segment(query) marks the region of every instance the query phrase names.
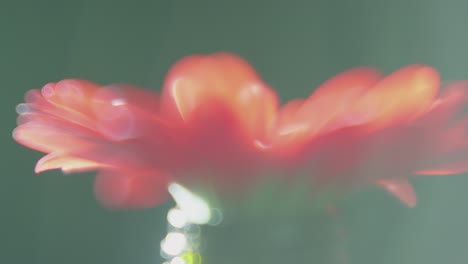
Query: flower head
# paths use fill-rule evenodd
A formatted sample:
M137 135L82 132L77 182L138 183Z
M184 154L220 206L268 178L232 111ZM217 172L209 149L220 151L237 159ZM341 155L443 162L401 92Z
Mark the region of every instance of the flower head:
M410 206L416 204L416 196L406 176L420 174L451 174L467 171L467 148L466 119L461 110L466 98L467 85L463 82L449 84L441 92L439 76L435 69L422 65L409 65L385 77L373 68L356 68L340 74L325 82L308 99L296 99L279 108L276 94L246 61L234 54L218 53L209 56L193 55L180 60L168 71L161 94L128 85L116 85L102 86L88 81L71 79L45 85L42 89L29 91L25 97L26 102L18 106L18 126L12 135L17 142L46 154L36 165L36 173L52 169L60 169L67 173L92 170L99 170L94 189L97 196L105 205L113 207L148 207L157 205L166 199L168 183L172 181L187 183L198 181L210 182L222 187L231 187L257 180L261 176L268 176L268 171L280 172L288 180L298 173L305 173L313 186L334 185L346 187L365 184L376 184L385 188Z

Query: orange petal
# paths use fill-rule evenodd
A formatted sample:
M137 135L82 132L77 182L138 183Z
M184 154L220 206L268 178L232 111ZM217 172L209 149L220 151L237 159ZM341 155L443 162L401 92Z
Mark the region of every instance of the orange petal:
M115 84L107 85L101 88L111 92L107 94L108 98L114 101L114 105L126 103L133 107L138 108L146 112L153 113L159 112L160 104L159 94L155 91L150 90L132 85L123 83L119 83ZM106 95L102 93L100 100L105 99Z
M462 167L458 167L443 169L424 170L415 172L415 174L423 176L445 176L457 174L460 174L468 171L468 165L466 165Z
M352 114L360 116L366 116L368 120L373 122L373 127L379 127L412 119L427 111L431 106L440 86L440 80L438 72L434 69L428 66L420 65L410 65L394 72L382 80L378 83L357 101L353 108Z
M432 168L427 168L429 169L422 170L415 172L415 174L423 176L433 176L450 175L459 174L463 173L468 172L468 160L465 156L456 161L450 162L445 163L441 165L432 166Z
M136 128L136 121L137 117L131 110L124 97L120 97L114 94L114 91L106 89L99 89L96 93L92 101L90 102L93 113L96 119L96 129L107 138L111 140L116 140L116 141L134 138L138 135L138 131Z
M304 103L297 115L300 121L305 121L310 125L312 133L316 133L325 127L331 128L335 128L345 121L345 124L352 121L344 119L358 118L360 117L349 117L346 115L352 105L361 95L375 84L379 80L380 76L379 72L372 68L363 67L349 70L337 75L323 83Z
M277 99L275 93L264 84L252 66L245 60L232 54L224 53L219 53L209 56L196 55L184 58L174 65L167 75L163 90L163 108L167 113L177 115L183 120L187 121L193 118L199 108L209 105L223 105L231 111L249 134L258 134L265 135L273 124L277 108Z
M48 127L42 124L28 123L16 128L13 132L13 138L19 143L30 148L46 153L58 152L62 153L69 152L77 152L81 150L88 149L96 145L96 142L93 142L94 139L89 140L77 131L67 131L61 128L53 127Z
M261 84L252 84L251 86L245 87L239 92L236 98L236 109L238 118L241 120L244 127L250 135L254 135L257 139L262 140L270 136L275 122L278 105L278 101L274 92Z
M305 101L306 100L300 99L296 99L287 103L281 107L278 113L277 118L276 126L277 128L275 132L277 136L281 137L290 135L295 134L300 134L304 130L308 130L308 122L297 122L297 116L298 112L301 108Z
M41 89L41 93L44 98L49 102L57 106L57 107L66 108L82 111L86 105L89 99L100 86L92 82L84 80L76 79L66 79L55 83L51 83L47 84Z
M130 113L140 119L152 119L156 118L160 119L159 110L159 98L157 93L149 91L129 85L121 84L115 84L103 87L99 85L85 80L71 79L67 79L56 83L50 83L44 86L41 91L35 90L29 91L25 97L27 103L18 105L17 110L20 115L35 113L41 114L85 127L92 130L103 130L104 125L104 133L109 133L108 125L112 131L115 127L117 122L128 128L129 116ZM114 121L116 118L120 118L119 122ZM97 128L98 124L102 126ZM109 119L113 119L110 123Z
M18 105L16 109L18 114L21 116L35 114L39 114L43 116L51 117L56 119L60 119L67 120L67 122L73 123L84 127L93 128L95 124L94 119L89 115L75 109L68 107L63 107L52 103L48 101L44 98L39 90L32 90L28 91L25 97L26 102Z
M387 190L391 194L397 198L403 203L409 207L414 207L417 203L417 198L414 190L411 184L407 179L401 178L392 178L388 179L377 180L376 184Z
M278 114L277 124L275 132L275 142L276 147L282 146L288 148L285 151L296 149L302 143L310 140L311 135L327 130L334 129L344 125L349 125L360 121L355 116L353 121L351 117L347 116L347 111L354 101L379 80L380 73L373 68L363 67L349 70L337 75L323 83L317 89L307 100L297 99L289 102L281 108Z
M95 183L95 192L98 200L106 206L112 208L150 208L165 202L168 197L167 188L168 180L166 176L158 172L153 171L152 173L145 172L141 173L135 172L132 174L105 170L107 171L101 171L97 176Z
M65 173L83 172L84 171L94 170L100 168L105 168L111 166L105 164L93 161L75 157L60 154L56 153L52 153L45 156L38 161L35 168L35 172L38 173L49 170L57 169L61 169Z
M288 103L279 110L274 143L276 147L284 148L282 151L290 152L301 147L301 144L310 141L312 135L324 132L344 126L352 125L360 122L359 117L355 116L353 117L348 115L348 111L356 99L374 85L378 81L380 76L379 72L372 68L366 67L362 67L349 70L335 76L325 82L317 88L307 100L297 99Z
M99 85L89 81L77 79L66 79L55 83L50 83L45 85L41 90L41 94L45 102L38 101L36 102L38 110L43 111L58 117L69 120L78 124L92 128L94 123L92 110L90 106L91 100L95 93L100 87Z
M233 55L223 53L210 56L194 55L182 59L171 68L164 83L163 91L164 95L171 98L163 102L168 103L174 103L170 107L175 106L181 117L186 120L199 104L206 103L212 100L220 100L227 103L232 101L234 96L238 91L242 87L256 81L258 77L255 72L248 63Z

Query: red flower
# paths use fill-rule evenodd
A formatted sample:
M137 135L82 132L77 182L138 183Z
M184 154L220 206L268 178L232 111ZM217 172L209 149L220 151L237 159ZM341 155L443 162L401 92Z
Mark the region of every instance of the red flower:
M164 201L167 195L167 184L174 179L183 182L189 182L195 179L208 177L212 181L220 182L223 186L236 184L256 175L260 164L265 164L264 151L256 146L266 138L274 122L277 106L275 94L264 84L250 65L242 59L230 54L217 54L210 56L190 56L180 61L171 69L165 82L161 98L155 93L126 85L112 85L103 87L84 80L66 80L45 85L41 90L32 90L25 95L26 103L18 105L19 118L18 125L13 134L15 140L24 145L47 154L36 165L36 172L59 168L67 173L91 170L99 170L95 185L96 196L106 205L112 207L150 207Z
M381 186L397 197L408 206L416 206L416 195L406 176L426 174L454 174L468 171L467 118L461 111L467 97L467 82L450 83L444 90L439 92L440 81L437 71L431 67L420 65L409 65L383 78L375 70L367 68L357 68L338 75L324 83L306 100L299 100L288 103L280 111L273 146L283 159L288 160L289 173L306 172L316 188L322 188L327 185L345 187L373 183Z
M322 85L306 100L294 100L278 110L277 96L262 80L248 63L235 55L219 53L209 56L194 55L181 60L170 70L164 83L161 96L145 90L125 85L102 86L82 80L67 80L48 84L41 89L28 92L25 103L18 106L20 116L13 136L18 143L48 154L36 164L36 172L59 168L66 172L98 170L95 188L98 197L105 205L113 207L148 207L163 202L167 196L166 185L174 180L184 183L199 180L230 188L256 179L270 170L284 173L286 177L305 171L315 186L331 185L344 186L373 183L383 186L409 205L415 205L416 198L405 176L418 173L459 173L467 170L465 118L458 115L466 96L464 83L454 83L438 96L439 76L435 70L426 66L408 66L382 79L374 69L358 68L336 76Z

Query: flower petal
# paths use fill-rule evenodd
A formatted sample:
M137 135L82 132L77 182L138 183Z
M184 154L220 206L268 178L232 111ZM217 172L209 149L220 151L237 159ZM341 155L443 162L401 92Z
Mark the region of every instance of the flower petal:
M335 76L325 82L314 91L310 97L304 103L297 114L298 121L306 121L311 128L311 132L314 134L322 130L326 127L329 129L334 129L341 126L353 124L362 119L358 116L347 116L346 114L354 102L374 85L380 78L380 74L376 69L364 67L349 70Z
M184 58L174 65L167 75L163 90L163 109L168 113L177 116L186 122L197 117L198 109L211 105L218 107L224 106L232 112L244 131L251 136L265 137L272 126L274 121L278 102L275 94L260 78L253 67L248 64L244 59L229 53L219 53L209 56L196 55Z
M417 198L414 190L411 184L407 179L403 178L392 178L388 179L377 180L376 184L387 190L391 194L397 198L403 203L409 207L414 207L417 203Z
M58 127L50 127L44 124L27 123L16 128L13 132L13 138L19 143L30 148L46 153L58 152L62 153L69 152L77 152L94 147L97 143L97 138L93 138L87 137L78 131L68 130Z
M351 112L353 115L362 116L366 116L369 121L372 121L372 126L376 128L413 119L428 110L432 104L440 85L440 80L438 72L434 69L428 66L420 65L410 65L394 72L379 82L356 102Z
M52 153L45 156L38 161L35 168L35 173L40 173L44 171L56 169L61 169L65 173L71 173L87 171L102 168L110 167L110 165L93 161L66 155L62 155L58 153Z
M168 181L167 177L163 174L155 171L149 172L137 172L127 173L108 170L104 170L98 174L95 183L95 192L98 199L101 203L110 208L150 208L165 202L168 197L167 189Z
M318 133L322 133L345 126L354 125L360 123L364 119L357 116L351 116L347 114L350 108L353 104L363 93L369 89L379 80L380 76L379 72L373 68L363 67L349 70L335 76L325 82L317 88L307 100L296 99L288 103L280 109L275 134L275 144L287 148L282 151L290 150L300 147L300 143L307 141Z
M455 82L449 84L443 91L441 97L436 100L431 110L413 123L412 127L420 127L417 138L420 138L424 131L429 131L433 134L427 142L429 146L427 153L431 153L427 157L423 165L415 170L417 174L431 175L456 174L468 171L468 136L468 118L464 106L468 98L468 82Z
M464 173L468 171L468 159L465 159L460 161L446 164L439 166L435 166L432 168L427 168L426 170L416 171L415 173L416 175L425 176L442 176L458 174Z
M93 129L95 124L95 122L90 104L92 98L94 94L100 87L96 84L85 80L73 79L66 79L56 83L48 83L41 89L39 94L33 91L28 93L26 96L26 102L31 104L38 111L43 112L56 117L64 119L76 124Z

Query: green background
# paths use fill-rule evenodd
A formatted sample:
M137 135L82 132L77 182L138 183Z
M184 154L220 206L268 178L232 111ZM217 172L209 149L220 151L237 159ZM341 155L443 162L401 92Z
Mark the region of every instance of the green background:
M307 95L323 80L347 68L362 65L374 65L388 72L409 63L425 63L437 67L446 80L468 78L468 2L460 0L408 0L374 1L370 0L336 1L325 0L261 1L237 0L155 1L90 0L86 1L32 0L11 2L3 0L0 4L1 147L0 214L0 263L65 263L69 264L80 263L160 263L159 244L166 230L165 217L170 204L144 211L109 211L97 204L92 193L93 174L64 176L59 172L48 172L36 177L33 172L34 163L42 155L16 144L10 137L15 124L15 105L21 102L26 91L49 82L71 77L89 79L102 84L124 82L158 89L168 67L178 59L192 53L207 53L223 50L237 53L248 59L258 70L267 82L277 89L283 101ZM421 203L414 209L407 209L383 192L373 189L354 193L342 205L341 221L346 228L349 242L350 263L435 263L468 263L468 175L450 177L420 178L414 181Z

